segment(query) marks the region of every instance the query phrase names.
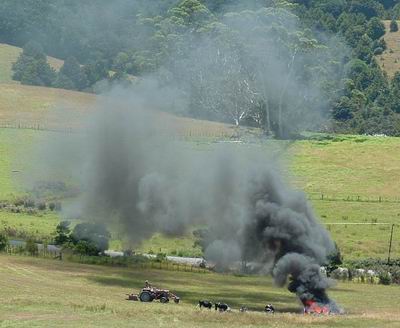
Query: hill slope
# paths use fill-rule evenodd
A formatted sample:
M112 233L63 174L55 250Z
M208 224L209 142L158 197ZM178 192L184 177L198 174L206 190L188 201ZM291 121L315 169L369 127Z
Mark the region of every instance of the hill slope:
M384 22L386 30L386 35L385 33L384 38L387 44L387 48L382 55L377 56L379 65L385 70L389 77L393 77L396 72L400 70L400 30L396 32L390 32L390 20L385 20ZM400 21L397 22L400 24Z

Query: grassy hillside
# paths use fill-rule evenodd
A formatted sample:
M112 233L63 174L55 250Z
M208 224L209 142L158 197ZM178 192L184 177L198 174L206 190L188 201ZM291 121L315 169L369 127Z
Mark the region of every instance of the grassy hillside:
M15 62L22 51L21 48L5 44L0 44L0 83L20 83L12 80L12 73L11 68L13 63ZM63 61L52 57L47 57L48 62L54 69L59 70L63 64Z
M383 36L387 44L387 50L385 50L383 54L378 56L378 62L381 66L387 73L389 77L393 77L396 72L400 70L400 31L394 32L390 32L390 20L385 20L384 22L386 29L386 34ZM400 24L400 21L397 22Z
M0 302L0 325L7 327L147 327L151 326L170 327L295 327L308 324L313 327L400 327L400 310L396 301L400 296L399 287L348 283L341 283L329 294L346 309L348 314L341 316L322 317L302 315L300 306L294 295L289 293L286 289L274 287L269 277L237 277L230 275L160 271L145 271L134 269L112 268L84 265L48 260L0 255L0 287L2 295ZM140 290L146 278L156 286L167 288L177 293L183 299L180 304L168 304L131 302L124 300L126 293ZM223 314L205 310L201 311L195 306L199 299L209 299L213 301L226 301L235 311ZM237 308L244 305L255 311L261 311L267 302L274 304L279 313L271 316L258 312L238 313Z
M292 149L294 153L291 168L295 176L299 178L299 184L307 193L312 194L341 197L353 196L354 200L358 196L365 200L371 199L379 200L380 195L382 200L400 198L400 191L399 187L400 175L400 138L353 136L337 136L326 140L306 141L297 142Z
M59 128L76 124L79 120L80 115L88 110L95 100L95 96L91 94L67 90L15 84L0 84L0 125L25 126L51 128ZM58 110L54 116L53 110L57 108L65 110L61 113ZM66 114L69 121L65 121L62 114Z

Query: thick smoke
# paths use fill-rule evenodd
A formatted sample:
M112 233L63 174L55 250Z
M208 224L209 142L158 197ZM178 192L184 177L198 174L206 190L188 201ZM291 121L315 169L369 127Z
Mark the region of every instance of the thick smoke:
M73 138L74 150L64 153L65 146L51 147L45 158L66 158L63 168L71 179L80 183L81 195L76 203L71 206L82 218L105 224L112 230L122 235L128 245L134 247L157 232L178 236L185 234L193 227L207 227L205 257L225 269L237 261L252 263L261 272L272 273L277 284L284 285L291 276L290 290L297 293L301 298L309 292L323 302L327 301L325 290L331 284L319 272L319 267L326 263L328 255L334 251L334 244L326 230L320 225L303 193L291 190L281 179L276 158L268 147L217 144L198 150L194 144L178 141L171 118L163 112L172 110L190 114L195 107L198 116L240 123L247 117L267 125L267 132L274 131L282 137L284 128L288 131L313 124L320 116L317 107L326 108L321 92L320 75L327 76L332 68L326 49L318 54L318 60L327 59L325 72L304 69L312 66L316 47L315 41L298 32L296 18L287 11L270 9L226 15L221 23L210 24L218 32L211 38L190 35L179 43L189 50L183 54L172 53L161 70L153 74L151 78L142 78L130 90L116 89L101 97L82 134ZM281 42L273 37L278 35L288 39ZM294 48L285 47L294 38ZM249 48L241 47L247 41ZM309 108L315 111L302 111Z
M201 147L182 141L177 137L172 117L152 109L170 105L174 101L174 93L164 98L162 105L139 87L138 92L118 89L100 98L95 110L89 118L83 134L66 137L62 146L57 142L49 152L60 163L65 158L63 171L74 180L80 183L81 195L71 207L84 219L104 224L123 237L125 244L134 247L157 232L175 236L182 236L195 227L207 227L205 257L223 270L239 262L252 263L255 271L272 274L278 285L285 285L288 276L295 280L296 287L291 283L289 287L301 297L305 292L322 295L330 284L319 272L319 267L326 263L327 257L335 249L328 233L319 223L304 194L290 189L281 178L278 159L272 149L267 146L221 143Z

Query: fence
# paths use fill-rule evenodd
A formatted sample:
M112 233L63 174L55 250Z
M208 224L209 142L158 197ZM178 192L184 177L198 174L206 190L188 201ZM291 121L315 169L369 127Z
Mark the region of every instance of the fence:
M215 128L209 128L205 127L181 128L168 130L164 132L159 130L160 134L165 134L166 137L189 139L197 138L222 139L226 140L233 139L239 139L241 134L240 131L232 128L228 128L220 130ZM0 128L9 129L20 129L42 131L65 133L66 134L71 134L84 132L84 128L81 126L65 126L52 124L48 124L41 122L26 123L16 122L6 123L8 122L0 122Z
M35 257L58 260L66 261L84 264L105 265L113 266L128 267L145 270L153 269L154 270L164 270L184 272L207 273L211 272L208 268L181 263L177 263L166 261L156 261L152 260L142 261L136 261L134 257L119 257L97 256L84 256L69 254L65 254L59 251L48 250L43 247L32 251L27 251L26 247L20 246L14 246L8 245L5 252L10 255L30 256Z
M58 132L70 134L78 132L78 128L68 127L60 127L44 125L39 123L0 123L0 128L7 129L13 129L34 130L41 131Z
M400 203L400 197L388 197L376 195L377 196L350 195L346 195L340 194L330 195L323 193L311 192L307 192L307 198L310 200L333 201L355 202L376 203Z

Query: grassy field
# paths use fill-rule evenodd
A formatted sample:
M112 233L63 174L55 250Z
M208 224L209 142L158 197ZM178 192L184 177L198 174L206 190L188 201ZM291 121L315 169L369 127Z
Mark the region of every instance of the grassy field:
M400 31L394 32L390 32L390 20L385 20L384 22L386 29L386 33L383 38L384 38L387 44L387 48L382 55L377 56L378 58L378 62L382 68L386 71L389 77L393 77L396 72L400 70L400 45L399 41L400 37ZM397 22L400 23L400 21Z
M11 77L12 73L11 68L13 63L16 61L22 50L21 48L5 44L0 43L0 83L18 83L20 82L13 81ZM63 64L63 61L52 57L47 58L49 64L56 70L59 70Z
M1 126L7 125L27 127L55 128L72 127L78 124L83 114L88 112L95 101L95 96L91 94L67 90L15 84L0 84L0 122Z
M400 175L400 138L356 136L335 136L332 140L310 141L304 141L296 142L292 148L294 154L291 169L294 175L299 178L300 187L308 193L315 193L333 196L358 196L376 199L380 196L392 199L397 198L400 202L400 191L399 187Z
M59 221L59 217L55 213L51 212L38 215L31 215L19 213L11 213L3 211L0 211L0 231L7 231L10 229L14 230L19 234L13 237L16 239L20 239L24 236L31 236L35 238L35 240L42 241L49 240L55 233L55 229Z
M380 195L383 200L398 198L400 175L400 139L396 138L338 136L331 140L314 141L310 140L294 142L289 147L289 175L294 177L296 187L303 189L311 196L313 205L318 215L327 226L347 259L368 256L386 258L390 234L390 225L351 225L351 223L393 223L400 224L400 203L390 202L336 201L318 200L322 192L327 197L345 198L350 195L356 199L357 194L362 200L377 199ZM51 136L52 132L17 129L0 129L0 172L0 199L12 198L22 192L17 179L29 165L29 161L24 160L19 155L27 149L39 138L45 135ZM142 245L140 250L147 252L152 251L156 253L161 252L191 255L199 255L199 250L192 247L194 239L190 236L177 240L157 235ZM44 218L30 217L27 221L25 215L13 215L2 212L1 217L11 216L7 222L18 230L22 229L25 222L35 222L34 235L45 236L57 223L56 219L47 225ZM394 228L393 256L400 257L400 228ZM117 239L110 244L115 250L124 248ZM212 143L208 142L197 147L201 149L212 147ZM328 225L331 223L342 223L342 225Z
M137 328L153 326L160 327L295 327L302 325L309 325L313 327L400 327L400 309L397 301L400 296L400 288L391 286L369 285L350 283L340 283L330 294L346 311L346 315L329 317L305 316L301 314L301 307L295 296L283 288L274 287L270 278L258 276L242 277L209 273L189 273L154 270L144 271L137 269L114 268L76 264L51 260L0 255L0 327L133 327ZM125 293L139 290L143 285L145 279L159 287L167 288L177 293L183 299L180 304L170 304L129 302L125 300ZM226 302L233 308L233 312L221 314L206 310L201 311L195 306L199 299L207 299ZM260 312L267 303L272 303L279 312L271 317ZM244 304L253 311L243 314L236 310Z

